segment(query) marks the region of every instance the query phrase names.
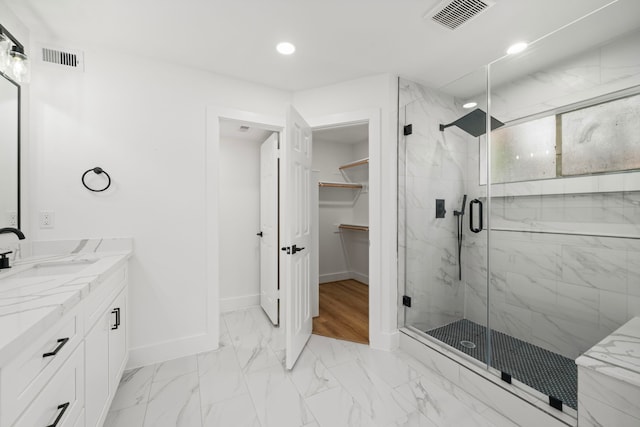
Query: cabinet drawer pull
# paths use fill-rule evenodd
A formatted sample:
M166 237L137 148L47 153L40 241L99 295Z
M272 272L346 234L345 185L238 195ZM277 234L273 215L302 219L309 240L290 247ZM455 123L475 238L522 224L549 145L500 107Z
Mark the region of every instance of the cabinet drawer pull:
M41 356L44 358L56 355L69 340L68 336L67 338L62 338L57 340L58 345L57 346L52 352L45 353Z
M62 404L57 407L58 410L62 409L59 413L53 424L52 424L46 427L56 427L60 421L70 404L70 402L65 402L67 403Z
M110 328L113 330L118 329L121 323L120 320L120 308L114 308L112 311L112 313L116 315L116 319L115 324Z

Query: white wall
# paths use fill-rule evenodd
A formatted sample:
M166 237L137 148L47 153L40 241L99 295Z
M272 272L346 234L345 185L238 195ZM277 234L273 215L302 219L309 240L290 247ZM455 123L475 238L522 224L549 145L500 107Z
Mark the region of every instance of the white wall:
M330 121L327 117L342 113L361 111L373 109L380 112L379 128L373 129L374 133L381 136L381 145L370 145L370 170L380 182L374 192L370 192L370 262L376 271L371 270L370 283L370 342L373 347L386 348L398 346L397 326L397 260L396 203L397 155L395 130L396 126L396 78L387 74L382 74L309 90L294 93L293 100L296 107L311 124ZM370 126L370 138L373 131Z
M205 350L217 346L218 316L218 279L214 273L207 277L206 268L212 261L206 250L206 217L213 214L206 211L206 107L215 105L281 116L291 97L288 93L191 69L105 50L85 47L85 73L70 72L52 65L33 61L31 126L32 206L31 224L37 240L82 238L106 236L130 236L134 238L135 254L131 261L131 366L140 365ZM80 183L81 173L95 166L101 166L112 176L112 188L104 193L89 193ZM36 212L47 209L55 212L55 229L38 229ZM84 46L61 44L72 49ZM221 230L230 224L220 223Z
M219 215L220 223L225 225L220 227L220 297L221 311L229 311L243 307L259 304L260 284L260 239L256 234L260 229L260 142L227 138L220 138L220 167L219 176L224 185L221 186L219 195L220 207Z
M355 279L368 284L369 269L368 256L368 233L340 230L336 227L340 224L349 224L368 225L368 198L364 192L352 203L355 195L355 191L348 189L323 187L319 189L320 195L319 218L319 267L320 283L349 279ZM339 167L367 156L368 148L368 142L354 144L325 141L314 137L313 144L313 169L319 171L320 181L345 182L344 178L340 172Z
M337 225L341 223L353 223L353 206L348 204L349 200L354 195L352 190L333 188L319 188L320 201L319 212L319 269L320 283L323 283L350 278L344 251ZM348 144L323 141L314 136L313 143L313 169L319 172L319 181L340 182L344 181L337 167L352 161L352 147Z

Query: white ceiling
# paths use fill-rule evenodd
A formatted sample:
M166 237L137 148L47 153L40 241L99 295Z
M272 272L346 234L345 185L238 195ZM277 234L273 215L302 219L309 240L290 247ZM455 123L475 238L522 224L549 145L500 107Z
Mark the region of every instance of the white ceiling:
M245 124L245 123L233 120L220 120L220 139L227 139L235 141L240 141L260 143L264 142L274 131L271 131ZM248 130L241 130L242 125L250 126Z
M368 141L368 124L359 124L344 126L328 128L313 131L313 137L314 141L320 141L336 143L356 144L357 143Z
M97 45L182 64L290 91L301 90L379 73L397 74L436 87L441 87L501 56L508 45L520 40L534 40L610 2L610 0L496 0L496 4L484 13L453 31L422 18L424 14L437 4L439 0L322 0L0 0L6 3L31 30L35 41L72 43L68 48L82 48L88 45ZM618 0L618 19L603 18L585 33L585 43L608 38L640 26L640 0ZM277 54L274 47L281 40L292 41L297 47L296 53L288 57ZM572 48L581 49L582 37L570 41Z

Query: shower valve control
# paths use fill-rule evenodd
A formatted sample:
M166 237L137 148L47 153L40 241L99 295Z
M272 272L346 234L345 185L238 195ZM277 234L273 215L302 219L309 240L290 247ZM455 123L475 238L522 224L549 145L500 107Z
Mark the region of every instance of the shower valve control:
M445 218L446 211L445 208L445 200L443 199L436 199L436 208L435 217L438 218Z

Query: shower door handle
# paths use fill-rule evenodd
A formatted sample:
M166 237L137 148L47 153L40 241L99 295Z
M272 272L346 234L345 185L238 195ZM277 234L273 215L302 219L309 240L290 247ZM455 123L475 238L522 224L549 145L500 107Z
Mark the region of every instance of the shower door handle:
M475 199L470 202L470 230L475 233L478 233L483 230L483 205L481 201L477 199ZM475 204L479 205L479 228L474 227L474 206Z

